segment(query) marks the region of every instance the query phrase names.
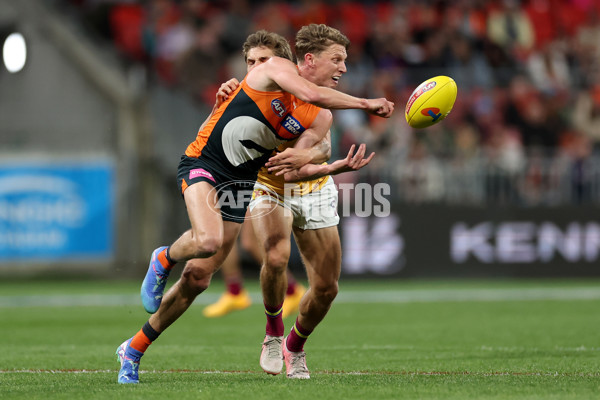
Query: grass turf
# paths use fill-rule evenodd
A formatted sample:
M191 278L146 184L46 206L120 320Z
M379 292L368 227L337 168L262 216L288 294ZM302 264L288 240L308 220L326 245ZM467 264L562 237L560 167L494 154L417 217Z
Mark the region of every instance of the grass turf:
M600 388L598 332L600 325L595 315L600 297L573 299L550 295L543 300L513 300L509 294L543 289L551 292L595 290L600 294L600 282L404 282L342 282L341 291L359 296L387 292L423 294L441 292L467 293L472 290L509 293L504 300L428 300L418 296L415 301L365 302L346 297L335 304L327 317L310 338L305 348L312 377L310 381L291 381L282 376L265 375L257 364L264 328L263 309L257 304L219 319L207 319L201 316L201 304L195 305L151 346L142 360L139 385L118 385L116 381L118 366L114 352L117 346L141 328L148 315L128 295L138 293L138 282L21 282L0 282L0 329L3 339L0 343L0 397L8 399L156 399L271 399L275 398L366 399L595 399ZM103 299L122 300L122 305L99 306L91 302L77 304L83 293L101 303ZM35 296L62 301L28 307L27 299ZM216 282L205 296L215 298L222 286ZM287 318L285 327L290 328L294 318ZM249 288L256 294L257 288L254 282Z

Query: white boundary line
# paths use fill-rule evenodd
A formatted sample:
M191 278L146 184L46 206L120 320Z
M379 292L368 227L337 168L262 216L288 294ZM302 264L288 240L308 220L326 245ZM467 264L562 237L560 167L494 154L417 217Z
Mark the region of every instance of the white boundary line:
M595 373L541 372L524 372L508 371L486 372L452 371L310 371L314 375L344 375L375 376L465 376L484 377L507 376L574 377L600 377L600 372ZM114 373L118 370L104 369L106 370L88 370L84 369L78 370L66 369L62 370L38 369L24 369L20 370L0 370L0 374L87 374ZM206 370L181 370L173 369L171 370L140 370L139 373L144 374L152 373L159 374L187 373L192 374L222 374L245 375L263 375L264 371L248 371Z
M600 286L591 287L560 287L538 288L461 288L390 290L374 290L366 291L341 289L335 301L336 304L401 303L463 302L524 301L557 300L600 300ZM133 306L142 304L138 294L114 294L68 295L52 294L50 295L28 295L0 296L0 308L33 307L99 306ZM194 304L211 304L219 298L220 293L215 294L203 294L198 297ZM262 300L259 293L251 293L252 300L257 304L261 304Z

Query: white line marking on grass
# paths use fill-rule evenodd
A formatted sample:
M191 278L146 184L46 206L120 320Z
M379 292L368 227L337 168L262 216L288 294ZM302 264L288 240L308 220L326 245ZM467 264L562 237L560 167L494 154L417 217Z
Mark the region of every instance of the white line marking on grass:
M366 291L356 290L341 290L335 301L336 304L367 303L420 303L443 302L480 302L513 301L566 300L600 300L600 286L596 287L565 287L535 288L498 288L474 289L458 288L401 290L370 290ZM142 304L138 294L125 295L121 294L69 295L51 294L49 295L32 295L0 296L0 308L29 307L105 306L136 306ZM219 298L220 293L199 295L194 304L201 305L211 304ZM251 293L252 300L257 304L262 304L262 299L260 293Z
M480 347L480 351L491 351L495 352L499 351L504 352L524 352L526 351L531 352L546 351L545 349L541 349L533 347L520 347L514 346L510 347L500 346L488 346L484 345ZM596 347L587 347L583 346L575 347L569 347L555 346L554 350L558 351L569 352L596 352L600 351L600 348Z
M560 372L543 372L527 371L523 372L513 371L476 372L464 371L332 371L325 370L321 371L310 371L314 375L332 375L385 376L464 376L485 377L508 376L539 376L562 377L600 377L600 373ZM23 370L0 370L0 374L82 374L117 373L117 370L59 369L25 369ZM139 373L144 374L211 374L264 375L264 371L252 371L248 370L244 371L226 370L201 370L172 369L168 370L140 370Z
M404 303L427 302L440 302L499 301L572 300L595 300L600 299L600 287L569 287L563 288L554 287L546 288L470 289L459 288L453 289L436 289L401 291L373 291L365 292L361 291L349 292L340 291L335 302L346 303Z

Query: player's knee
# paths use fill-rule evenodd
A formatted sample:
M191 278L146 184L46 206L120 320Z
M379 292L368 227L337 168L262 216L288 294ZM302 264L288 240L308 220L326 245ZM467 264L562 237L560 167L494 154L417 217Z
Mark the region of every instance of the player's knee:
M223 243L222 238L213 236L203 236L195 239L193 244L194 246L194 250L195 258L207 258L212 256L216 254L220 249Z
M338 282L336 281L327 283L325 282L311 286L311 290L316 299L322 304L329 304L333 302L337 295L339 290Z
M265 266L271 271L282 273L287 267L289 259L290 253L289 238L285 238L278 236L273 236L266 241L265 248Z
M196 296L203 292L209 287L212 275L212 273L201 268L194 267L193 262L192 264L188 263L184 269L181 280L183 286L185 290L188 295Z
M286 270L289 259L289 256L285 253L280 252L276 249L273 249L266 252L265 263L265 267L271 271L276 272L282 272Z

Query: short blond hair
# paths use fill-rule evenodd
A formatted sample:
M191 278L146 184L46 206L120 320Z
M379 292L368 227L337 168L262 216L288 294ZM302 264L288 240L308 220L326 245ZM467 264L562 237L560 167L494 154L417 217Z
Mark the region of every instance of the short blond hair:
M344 46L347 50L350 43L350 40L342 33L338 30L324 24L310 24L302 27L298 32L296 36L295 49L296 56L299 60L303 60L305 55L309 53L318 54L325 50L330 46L334 44L338 44Z
M243 53L245 61L247 61L248 53L252 48L261 47L270 48L275 56L285 58L293 62L294 62L293 54L289 42L282 36L276 33L264 30L260 30L249 35L243 45Z

